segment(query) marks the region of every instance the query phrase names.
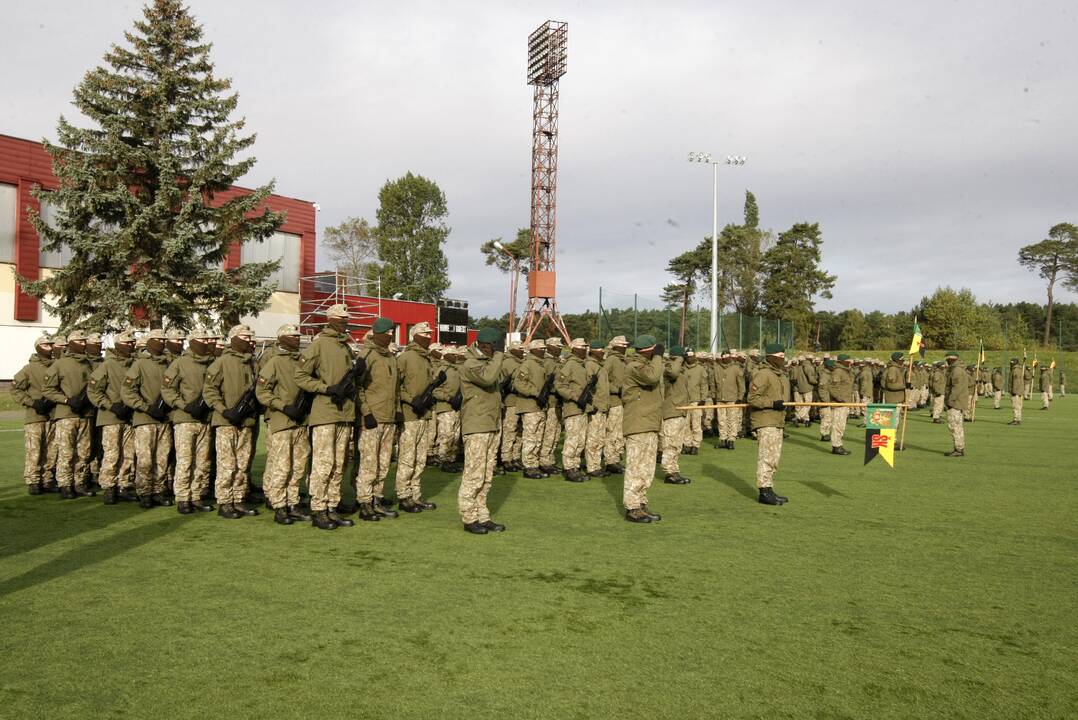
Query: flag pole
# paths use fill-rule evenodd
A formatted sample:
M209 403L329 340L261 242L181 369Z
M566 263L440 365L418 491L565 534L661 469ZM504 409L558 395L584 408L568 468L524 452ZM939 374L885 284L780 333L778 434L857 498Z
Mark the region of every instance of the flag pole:
M906 431L907 419L910 407L909 398L910 400L910 386L912 383L912 369L913 359L912 355L913 351L911 341L911 349L909 353L906 384L905 401L902 413L902 425L900 433L898 450L904 450L904 440ZM915 314L914 321L914 328L918 327L917 317Z
M977 399L978 399L976 388L979 381L981 370L981 366L983 355L983 340L981 338L979 348L976 368L973 385L973 391L971 394L972 399L971 418L971 422L975 422L976 420Z

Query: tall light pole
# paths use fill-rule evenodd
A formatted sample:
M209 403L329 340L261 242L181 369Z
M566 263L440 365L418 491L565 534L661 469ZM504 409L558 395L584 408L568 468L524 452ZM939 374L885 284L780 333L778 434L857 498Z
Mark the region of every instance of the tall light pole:
M713 220L711 284L710 352L715 353L719 351L719 313L718 290L718 169L721 161L713 159L710 153L689 152L688 157L689 162L707 163L713 166L714 185L713 194ZM746 158L739 156L727 156L724 164L740 166L745 164Z
M510 294L508 325L507 335L511 335L514 331L515 325L515 318L516 300L518 292L519 268L520 261L518 257L512 253L499 241L494 241L494 247L508 256L511 263L511 271Z

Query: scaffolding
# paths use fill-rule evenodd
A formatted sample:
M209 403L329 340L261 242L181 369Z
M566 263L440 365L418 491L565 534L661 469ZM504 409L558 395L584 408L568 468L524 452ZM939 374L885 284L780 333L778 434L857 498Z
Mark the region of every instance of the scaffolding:
M342 304L347 307L353 337L360 337L373 326L374 321L382 314L381 280L364 280L333 271L328 271L300 278L300 298L299 327L302 335L315 335L326 325L326 313L332 305Z

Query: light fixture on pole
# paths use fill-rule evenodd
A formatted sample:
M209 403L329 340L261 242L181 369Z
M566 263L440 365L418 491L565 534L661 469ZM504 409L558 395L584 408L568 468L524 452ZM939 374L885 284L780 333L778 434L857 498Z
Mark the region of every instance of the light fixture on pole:
M509 306L508 327L507 334L513 334L515 327L515 320L516 300L518 292L519 269L520 259L512 253L499 241L495 241L493 244L495 248L504 253L509 257L511 264L510 297Z
M711 272L711 307L710 330L711 337L709 347L710 352L717 353L719 349L718 260L718 169L720 162L713 159L711 153L692 152L688 154L688 162L706 163L712 165L714 178L713 199L712 267ZM724 162L728 165L740 166L745 164L746 158L742 156L727 156Z

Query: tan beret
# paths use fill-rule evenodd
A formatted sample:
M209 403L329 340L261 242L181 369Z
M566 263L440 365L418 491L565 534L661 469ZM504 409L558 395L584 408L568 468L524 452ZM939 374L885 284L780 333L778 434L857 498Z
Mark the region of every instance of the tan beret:
M609 343L610 347L617 346L628 347L629 343L625 336L619 335L611 339Z
M35 341L34 346L37 347L45 345L50 345L55 344L53 340L49 335L45 334L38 337Z
M167 340L167 335L165 331L158 328L148 330L150 331L141 338L145 341L151 339Z
M331 319L348 318L349 316L347 305L342 304L334 304L326 312L327 319Z
M64 334L57 334L52 337L51 343L55 346L67 346L68 342Z
M87 335L84 331L80 330L74 330L69 333L67 338L69 343L75 341L86 341Z
M431 325L427 322L423 321L411 327L409 334L409 338L412 338L418 335L428 337L432 334Z
M253 336L254 334L250 327L245 324L238 324L229 329L228 338L231 339L240 335L248 335Z
M298 326L294 324L286 324L279 327L276 332L276 337L301 335Z
M178 327L172 327L167 332L166 339L170 341L177 342L184 341L187 337L187 333L182 329Z

